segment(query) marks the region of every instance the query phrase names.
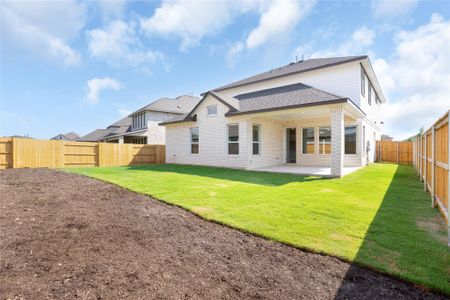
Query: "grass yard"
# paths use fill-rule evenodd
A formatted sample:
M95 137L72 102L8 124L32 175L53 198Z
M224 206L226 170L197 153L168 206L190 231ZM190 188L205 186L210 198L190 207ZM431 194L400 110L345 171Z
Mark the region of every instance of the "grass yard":
M303 249L335 256L345 260L376 269L450 295L450 251L446 244L446 228L437 210L430 209L430 199L416 176L412 167L387 164L375 164L340 179L326 179L285 174L266 173L207 167L174 165L161 165L126 167L69 169L69 171L111 182L136 192L147 194L168 203L180 206L210 220L218 222Z

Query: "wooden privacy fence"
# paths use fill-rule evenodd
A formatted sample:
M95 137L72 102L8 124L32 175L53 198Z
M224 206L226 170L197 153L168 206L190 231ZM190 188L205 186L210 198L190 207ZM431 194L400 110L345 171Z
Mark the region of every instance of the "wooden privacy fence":
M376 141L376 160L382 162L390 162L400 164L413 164L413 143L408 141L398 142L400 141L392 141L385 140L381 141Z
M450 115L448 111L444 116L437 120L431 128L415 137L413 143L413 164L420 178L424 183L424 190L429 191L431 195L431 203L432 207L438 207L445 219L450 227L448 206L449 201L450 169L450 138L449 123ZM450 228L449 226L449 246L450 244Z
M13 168L27 168L48 167L53 168L83 166L121 166L141 164L160 164L165 163L165 145L118 144L108 143L73 142L16 138L0 138L0 169Z

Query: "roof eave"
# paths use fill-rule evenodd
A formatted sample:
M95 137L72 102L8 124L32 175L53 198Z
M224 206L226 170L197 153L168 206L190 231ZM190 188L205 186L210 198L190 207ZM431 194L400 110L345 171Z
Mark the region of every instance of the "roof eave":
M324 101L312 103L309 103L293 105L281 107L277 107L255 110L251 111L247 111L229 112L224 115L227 117L231 117L244 115L260 113L285 110L300 108L326 105L344 103L350 103L356 108L364 115L366 114L348 98L338 98L340 99L335 99Z

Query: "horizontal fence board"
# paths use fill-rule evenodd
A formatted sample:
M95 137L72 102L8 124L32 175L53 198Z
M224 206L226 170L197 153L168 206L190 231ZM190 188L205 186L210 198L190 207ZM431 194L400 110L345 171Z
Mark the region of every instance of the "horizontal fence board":
M138 164L158 164L165 163L165 145L146 145L84 142L73 142L46 140L40 140L20 138L0 138L0 169L13 168L27 168L46 167L55 168L88 166L86 167L99 166L124 166Z

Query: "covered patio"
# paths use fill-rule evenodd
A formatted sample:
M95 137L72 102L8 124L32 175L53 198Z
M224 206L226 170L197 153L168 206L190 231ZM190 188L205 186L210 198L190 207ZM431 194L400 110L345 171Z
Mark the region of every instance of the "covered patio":
M286 164L284 165L280 165L255 169L253 170L263 172L284 173L300 175L305 175L325 177L334 177L332 174L331 167L312 167L302 166L291 164ZM362 167L343 167L341 176L345 176L360 169Z

